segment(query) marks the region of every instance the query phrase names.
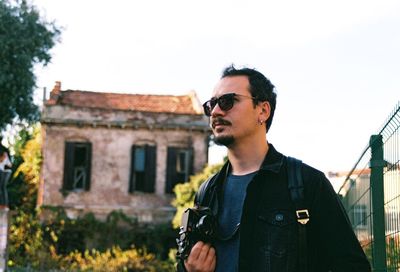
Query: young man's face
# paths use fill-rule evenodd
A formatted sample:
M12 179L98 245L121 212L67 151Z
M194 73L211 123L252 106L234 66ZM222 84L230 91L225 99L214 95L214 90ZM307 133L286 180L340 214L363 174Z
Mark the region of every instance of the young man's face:
M220 105L216 104L211 112L210 123L214 136L214 141L218 144L224 145L228 147L235 143L242 141L250 137L255 133L256 129L260 129L258 122L260 116L261 108L257 106L255 108L249 89L249 82L247 76L231 76L229 77L225 77L220 80L213 91L212 98L219 98L226 94L235 93L233 105L231 109L225 110L221 109Z

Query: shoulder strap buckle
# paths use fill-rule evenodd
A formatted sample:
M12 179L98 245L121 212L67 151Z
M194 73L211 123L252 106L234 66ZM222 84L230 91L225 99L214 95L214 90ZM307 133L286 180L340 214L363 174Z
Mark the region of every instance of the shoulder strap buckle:
M296 210L297 221L301 224L304 225L308 223L309 219L309 214L308 209L304 209L302 210Z

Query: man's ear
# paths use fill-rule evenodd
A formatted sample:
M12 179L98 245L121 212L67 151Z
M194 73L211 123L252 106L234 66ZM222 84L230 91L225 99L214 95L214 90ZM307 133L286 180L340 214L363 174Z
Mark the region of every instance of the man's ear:
M263 120L267 121L269 118L271 114L271 107L268 101L264 101L260 102L262 112L261 113Z

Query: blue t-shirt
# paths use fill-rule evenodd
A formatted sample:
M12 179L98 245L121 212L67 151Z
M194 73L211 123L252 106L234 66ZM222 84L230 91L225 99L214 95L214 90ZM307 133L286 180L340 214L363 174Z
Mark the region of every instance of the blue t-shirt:
M252 173L240 176L232 175L228 175L224 187L223 199L218 214L219 234L224 238L215 242L216 253L217 257L216 272L231 272L238 271L239 240L239 229L243 205L246 194L247 187L250 182L257 172Z

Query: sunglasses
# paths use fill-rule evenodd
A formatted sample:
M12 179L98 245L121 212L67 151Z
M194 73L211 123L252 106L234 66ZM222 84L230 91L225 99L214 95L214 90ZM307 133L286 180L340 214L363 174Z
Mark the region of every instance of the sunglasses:
M254 100L256 99L255 97L245 96L247 95L242 95L234 93L227 93L217 98L215 97L205 102L203 105L204 112L206 116L210 117L212 110L216 107L217 103L221 110L226 111L230 110L233 106L235 101L235 97L239 96L241 97L250 98Z

